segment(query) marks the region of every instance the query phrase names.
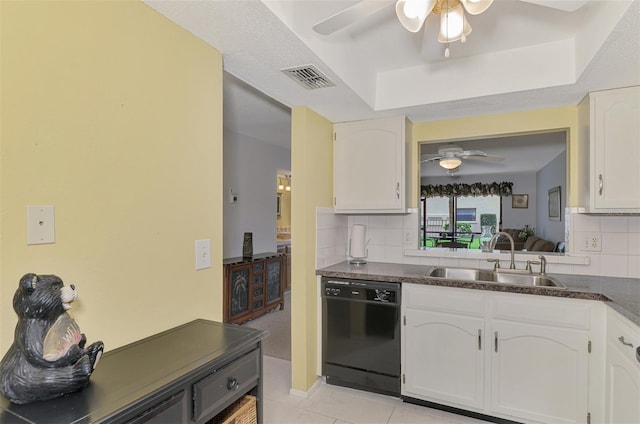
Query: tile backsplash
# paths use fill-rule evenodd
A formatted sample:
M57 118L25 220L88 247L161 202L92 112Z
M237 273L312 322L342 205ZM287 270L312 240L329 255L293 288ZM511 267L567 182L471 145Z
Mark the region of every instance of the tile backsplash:
M412 263L436 265L446 262L460 264L470 260L468 254L457 258L455 254L440 258L405 255L406 251L418 249L418 229L419 214L417 208L404 215L334 215L332 208L318 208L317 213L317 264L319 268L337 263L348 259L348 244L350 228L354 224L363 224L367 226L367 260L374 262L403 263ZM570 255L585 258L584 264L568 263L560 259L555 263L549 263L548 272L570 273L574 274L640 278L640 216L602 216L579 214L568 210L565 216L568 232L568 244Z

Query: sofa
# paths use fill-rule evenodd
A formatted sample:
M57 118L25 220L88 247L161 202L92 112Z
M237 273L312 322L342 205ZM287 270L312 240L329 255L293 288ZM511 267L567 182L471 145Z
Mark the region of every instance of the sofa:
M523 250L528 251L553 252L556 247L556 243L537 236L530 236L524 241L519 238L519 233L523 230L519 229L503 229L502 231L511 235L514 241L514 250L519 251ZM495 245L495 249L502 250L510 250L511 246L509 241L506 237L500 236Z
M509 234L513 238L514 244L514 250L522 250L525 242L519 238L519 234L522 229L514 229L508 228L510 229L502 229L501 231ZM508 239L504 236L500 236L497 240L495 245L495 249L500 250L510 250L510 243Z

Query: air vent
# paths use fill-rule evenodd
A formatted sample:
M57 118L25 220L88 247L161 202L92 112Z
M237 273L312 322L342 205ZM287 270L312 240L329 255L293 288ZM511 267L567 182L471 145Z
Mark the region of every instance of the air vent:
M305 88L310 90L334 86L336 85L312 65L303 66L294 68L284 69L281 71L293 79Z

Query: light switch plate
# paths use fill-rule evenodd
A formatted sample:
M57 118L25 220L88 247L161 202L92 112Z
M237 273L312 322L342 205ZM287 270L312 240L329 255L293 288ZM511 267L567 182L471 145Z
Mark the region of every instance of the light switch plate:
M211 266L210 246L211 244L210 239L205 239L201 240L195 240L195 269L198 270L212 267Z
M27 245L44 244L48 244L55 243L55 231L54 206L46 205L41 205L39 206L27 206Z

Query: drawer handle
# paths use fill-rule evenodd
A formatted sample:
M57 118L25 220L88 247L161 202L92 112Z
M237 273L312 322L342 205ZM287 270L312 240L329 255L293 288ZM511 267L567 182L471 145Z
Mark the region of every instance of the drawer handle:
M602 174L599 174L599 195L602 195L603 193L603 178Z
M623 345L628 346L632 348L633 348L633 344L625 341L624 336L620 336L618 339Z
M239 386L239 384L236 378L232 377L229 377L227 383L227 389L230 390L238 390Z

